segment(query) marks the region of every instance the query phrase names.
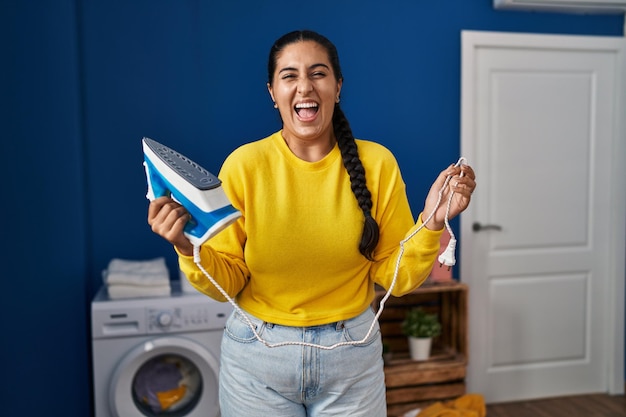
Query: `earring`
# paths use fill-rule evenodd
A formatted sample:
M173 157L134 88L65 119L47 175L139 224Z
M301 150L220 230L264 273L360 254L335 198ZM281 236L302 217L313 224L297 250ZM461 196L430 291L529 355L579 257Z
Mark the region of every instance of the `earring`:
M273 106L276 110L278 107L278 106L276 102L275 101Z
M336 99L336 103L339 103L340 101L340 99L339 94Z

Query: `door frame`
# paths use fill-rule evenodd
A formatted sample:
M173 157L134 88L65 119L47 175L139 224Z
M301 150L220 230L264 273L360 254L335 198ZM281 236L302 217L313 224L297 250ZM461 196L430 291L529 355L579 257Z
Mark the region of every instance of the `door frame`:
M606 385L609 394L624 394L625 384L625 346L624 342L626 313L625 307L626 247L626 160L626 118L615 118L612 159L610 160L612 176L615 180L611 186L611 207L610 222L613 226L609 238L611 252L607 254L610 264L608 269L612 278L608 284L609 315L605 344L607 375ZM469 31L462 31L462 64L465 69L475 67L474 57L476 49L505 47L512 48L523 48L530 45L534 48L554 48L554 42L559 43L561 37L563 41L562 49L571 49L571 35L548 35ZM475 123L474 111L476 92L473 76L475 72L463 70L462 74L461 103L461 151L471 165L476 153L474 147L477 127ZM472 283L467 273L472 270L471 241L473 222L479 221L471 205L460 217L460 235L468 238L460 238L460 256L461 262L460 279L467 283ZM622 109L622 114L626 113L626 41L622 38L602 38L604 43L608 41L618 60L617 66L621 72L621 77L616 82L618 97L614 105L616 109ZM575 36L577 40L575 49L591 48L596 50L598 37L584 36ZM553 40L549 46L543 46L547 35ZM472 334L471 325L472 297L470 297L470 338ZM480 187L480 173L477 173L478 181Z

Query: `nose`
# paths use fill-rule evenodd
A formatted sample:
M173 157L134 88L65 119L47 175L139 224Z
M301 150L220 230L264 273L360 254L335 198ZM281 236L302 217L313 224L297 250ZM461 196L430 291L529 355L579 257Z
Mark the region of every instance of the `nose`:
M301 95L305 95L312 91L312 84L310 80L306 77L301 77L298 82L297 87L297 92Z

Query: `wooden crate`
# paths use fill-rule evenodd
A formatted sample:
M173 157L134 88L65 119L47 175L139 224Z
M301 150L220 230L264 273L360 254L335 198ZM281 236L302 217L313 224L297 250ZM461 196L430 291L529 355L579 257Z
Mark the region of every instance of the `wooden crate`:
M465 379L466 373L468 340L467 327L467 285L452 281L444 283L425 284L412 293L399 298L391 297L386 301L384 310L380 317L380 323L383 342L389 347L392 357L385 366L385 376L387 391L388 417L399 416L412 409L422 407L435 401L455 398L466 393ZM433 351L429 360L417 362L410 359L407 337L402 334L401 325L407 311L420 305L427 311L438 314L442 325L442 334L433 340ZM379 302L386 292L378 290L373 308L378 309Z

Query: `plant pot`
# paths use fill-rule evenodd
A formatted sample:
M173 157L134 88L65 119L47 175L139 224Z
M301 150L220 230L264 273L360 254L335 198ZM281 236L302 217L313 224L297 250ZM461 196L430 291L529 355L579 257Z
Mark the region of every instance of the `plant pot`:
M424 361L429 359L431 350L432 338L423 338L409 337L409 345L410 355L412 360L420 361Z

